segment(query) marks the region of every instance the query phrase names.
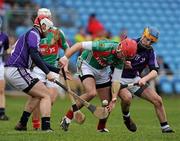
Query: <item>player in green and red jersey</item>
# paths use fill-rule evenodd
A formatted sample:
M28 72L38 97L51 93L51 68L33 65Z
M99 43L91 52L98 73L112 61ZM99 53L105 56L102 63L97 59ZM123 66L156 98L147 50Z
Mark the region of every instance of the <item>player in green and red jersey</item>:
M133 40L128 38L126 39L120 43L108 40L92 41L83 42L77 43L70 48L60 60L62 67L67 65L68 63L68 58L74 54L77 51L84 49L81 56L78 60L78 64L77 65L79 69L80 77L80 78L85 89L86 93L80 96L82 98L87 101L89 101L95 97L98 92L101 101L105 100L109 100L108 101L111 106L112 107L120 87L120 78L124 64L124 61L126 57L133 57L136 53L137 47L137 43ZM61 123L61 126L64 131L67 131L70 123L73 118L73 112L71 108L67 113L65 117L63 119ZM107 119L102 119L104 120L100 120L97 130L101 132L107 132L109 131L105 128L105 124ZM110 87L111 85L110 70L109 66L111 66L111 65L115 67L115 70L112 76L112 88ZM80 109L83 105L80 102L77 101L76 104ZM112 92L112 97L111 95Z
M59 50L59 48L63 48L61 49L65 50L70 47L68 46L70 45L68 45L64 35L63 31L55 27L53 27L48 30L48 32L49 32L46 37L47 38L42 39L40 45L40 51L42 55L43 60L50 64L54 66L56 61Z
M48 31L45 38L41 39L40 43L40 47L39 50L42 56L41 56L44 61L49 64L53 66L56 66L56 61L59 56L58 55L59 50L60 48L66 51L68 50L69 46L67 42L64 34L62 30L61 30L56 27L51 27ZM54 83L47 80L46 75L41 69L36 66L33 69L34 74L43 82L45 83L49 90L51 98L51 100L52 104L55 100L58 94L58 89L59 87ZM39 106L38 106L33 113L32 122L33 120L33 128L36 129L40 128L40 121ZM50 10L45 8L42 8L38 10L38 15L44 15L49 17L50 18L51 18L51 14ZM59 74L54 73L54 75L58 80L59 78ZM67 68L66 69L67 71Z

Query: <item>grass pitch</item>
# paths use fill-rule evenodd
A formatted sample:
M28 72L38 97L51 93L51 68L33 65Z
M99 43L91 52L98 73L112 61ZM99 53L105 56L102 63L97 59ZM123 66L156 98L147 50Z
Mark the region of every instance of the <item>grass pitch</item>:
M70 104L70 100L66 97L64 100L58 99L53 106L52 111L51 125L55 132L48 133L40 131L33 131L31 123L31 117L28 124L28 131L24 132L19 132L14 130L14 127L19 120L23 110L27 97L13 96L7 96L7 100L6 103L7 107L6 112L10 119L9 121L0 121L0 141L180 141L180 97L174 96L176 97L163 97L164 104L166 109L168 120L169 123L176 132L177 133L171 134L161 134L160 126L154 111L153 105L141 99L135 98L132 103L131 108L131 115L133 119L136 123L138 128L137 132L133 133L127 130L123 122L120 107L119 100L117 103L115 108L111 114L107 123L107 128L111 131L108 133L100 133L96 131L96 127L98 120L85 108L82 109L82 111L86 116L86 120L83 125L79 125L74 122L70 125L68 132L62 131L59 126L59 122L66 112ZM92 103L97 105L101 105L99 99L95 98Z

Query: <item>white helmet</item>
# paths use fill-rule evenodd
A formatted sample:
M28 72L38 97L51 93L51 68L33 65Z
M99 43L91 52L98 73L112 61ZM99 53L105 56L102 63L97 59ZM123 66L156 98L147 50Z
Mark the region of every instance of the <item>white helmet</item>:
M46 26L46 28L41 30L44 32L45 32L50 29L53 25L53 21L52 23L51 19L48 19L50 18L44 15L40 15L39 17L38 15L34 21L34 25L35 25L41 28L41 27L44 23Z
M50 9L45 8L42 8L38 9L37 15L39 16L42 15L49 17L51 17L51 13Z

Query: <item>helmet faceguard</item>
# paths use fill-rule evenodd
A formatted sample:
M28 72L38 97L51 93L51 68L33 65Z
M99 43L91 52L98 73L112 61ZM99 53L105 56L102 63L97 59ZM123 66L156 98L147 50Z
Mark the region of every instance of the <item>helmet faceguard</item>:
M118 47L117 49L117 53L121 53L122 57L128 58L128 59L132 58L136 55L137 49L137 45L136 41L129 38L127 38L122 41L121 42Z
M143 37L145 37L150 40L152 40L150 41L154 43L158 41L159 35L159 31L156 30L156 29L148 27L147 26L144 30L143 35Z
M156 43L158 41L159 35L159 31L157 29L149 27L146 27L144 30L144 31L139 43L140 43L141 46L145 48L150 49L152 48L151 44Z
M42 31L42 32L46 32L48 30L53 26L53 22L46 16L42 15L38 16L37 16L34 22L34 25L39 27ZM42 26L45 25L45 26L43 29Z

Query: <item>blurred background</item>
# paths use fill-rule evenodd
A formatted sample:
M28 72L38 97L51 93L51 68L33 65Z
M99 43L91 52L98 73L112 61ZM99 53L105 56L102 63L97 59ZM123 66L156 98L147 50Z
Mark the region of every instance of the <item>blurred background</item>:
M65 34L70 46L76 42L88 40L96 40L105 38L119 41L127 36L134 38L140 37L145 27L150 26L156 27L160 32L160 37L158 43L154 45L154 48L158 57L158 61L160 66L159 77L154 82L155 87L160 94L173 95L180 94L180 29L180 0L85 0L22 0L0 0L0 14L2 21L2 31L8 34L10 41L10 48L14 44L18 36L26 32L31 27L33 23L31 19L34 14L36 14L39 8L49 8L53 14L54 25L62 30ZM75 73L75 65L78 53L71 58L72 69ZM95 19L94 26L91 22L91 19Z

